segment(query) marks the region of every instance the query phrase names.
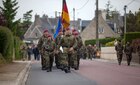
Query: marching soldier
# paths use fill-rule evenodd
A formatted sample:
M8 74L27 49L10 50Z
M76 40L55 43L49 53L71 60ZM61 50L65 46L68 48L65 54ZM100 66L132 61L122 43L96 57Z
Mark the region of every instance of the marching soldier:
M62 55L63 59L62 58L63 63L62 61L64 67L64 71L67 73L71 72L70 71L71 63L71 58L73 51L74 53L74 49L76 49L77 44L75 38L73 37L69 28L68 27L65 31L65 34L61 41L61 45L63 48L63 57Z
M59 68L62 69L62 62L61 64L62 60L61 62L62 57L62 53L60 49L60 44L63 34L62 30L60 30L58 35L55 40L56 45L55 56L55 60L56 66L59 70Z
M42 70L46 70L45 65L45 58L43 53L44 53L43 47L43 43L48 40L47 37L49 33L48 34L48 30L46 30L43 32L43 36L40 38L37 46L41 55L41 60Z
M129 67L132 57L132 53L133 49L129 42L127 42L125 48L124 49L125 55L126 53L127 63Z
M123 54L123 46L120 40L119 40L116 46L115 45L115 49L117 52L117 57L119 65L121 65L122 58Z
M74 61L76 60L77 65L75 66L75 70L79 70L80 58L80 54L81 48L83 45L81 37L80 37L78 32L76 30L74 33L74 36L77 42L77 49L75 50L76 52L75 51L76 55L76 59Z
M46 36L48 37L48 40L43 43L44 47L43 45L44 49L44 53L45 63L45 67L47 71L48 72L52 71L52 69L54 57L55 43L53 40L51 35Z

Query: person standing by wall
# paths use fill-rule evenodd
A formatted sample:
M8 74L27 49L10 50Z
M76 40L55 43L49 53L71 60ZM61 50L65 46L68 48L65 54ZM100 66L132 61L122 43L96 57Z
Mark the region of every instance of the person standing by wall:
M28 60L31 60L32 49L31 46L28 46L27 50L28 56Z

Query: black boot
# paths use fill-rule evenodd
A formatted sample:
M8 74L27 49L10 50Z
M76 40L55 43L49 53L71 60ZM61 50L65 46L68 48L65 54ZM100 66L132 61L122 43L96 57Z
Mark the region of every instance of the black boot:
M71 72L69 68L67 67L64 68L65 73L70 73Z
M52 70L49 68L47 68L47 72L50 72Z

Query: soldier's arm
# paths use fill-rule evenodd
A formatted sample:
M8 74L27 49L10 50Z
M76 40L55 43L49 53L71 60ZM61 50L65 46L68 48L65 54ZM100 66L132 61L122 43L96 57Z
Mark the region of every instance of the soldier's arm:
M115 46L115 50L117 51L117 46Z
M73 49L77 50L75 49L78 49L78 40L77 42L76 38L73 38L74 43L73 48Z
M39 39L38 45L37 46L38 50L41 50L43 44L42 37Z

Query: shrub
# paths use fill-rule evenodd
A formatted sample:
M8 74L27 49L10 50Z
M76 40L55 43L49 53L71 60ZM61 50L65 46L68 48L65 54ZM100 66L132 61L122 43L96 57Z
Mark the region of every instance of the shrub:
M115 40L117 38L102 38L104 39L99 39L99 43L103 46L105 46L106 43L110 42ZM85 45L91 44L92 45L96 44L96 39L92 39L94 40L87 40L85 41Z
M106 42L105 46L114 46L114 41L112 41L107 43Z
M14 45L13 40L13 34L12 33L8 28L0 26L0 52L6 60L7 61L11 62L12 61L13 51L13 43Z
M14 37L14 41L15 53L15 59L17 60L21 59L20 52L20 47L22 42L19 37Z
M3 64L7 63L6 62L4 58L0 52L0 65Z
M127 41L131 42L135 39L140 38L140 32L128 32L130 33L126 33L125 36L125 42L127 42Z

